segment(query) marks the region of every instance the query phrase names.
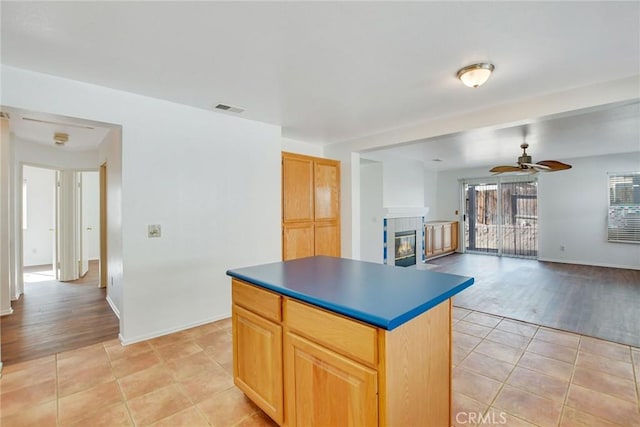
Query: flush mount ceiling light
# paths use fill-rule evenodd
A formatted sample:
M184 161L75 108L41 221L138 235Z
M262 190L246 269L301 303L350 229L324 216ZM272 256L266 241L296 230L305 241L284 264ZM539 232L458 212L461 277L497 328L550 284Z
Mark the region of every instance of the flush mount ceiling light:
M56 145L64 145L68 140L68 134L66 133L57 132L55 133L54 134L54 138L53 138Z
M457 73L457 77L468 87L476 88L484 84L488 80L495 68L493 64L487 63L479 63L467 66L461 69Z

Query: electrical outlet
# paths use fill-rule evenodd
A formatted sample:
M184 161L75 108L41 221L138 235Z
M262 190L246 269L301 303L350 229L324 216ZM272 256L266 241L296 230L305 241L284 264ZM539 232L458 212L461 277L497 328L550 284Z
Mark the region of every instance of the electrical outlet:
M161 225L159 224L151 224L149 225L148 226L148 238L157 238L161 237Z

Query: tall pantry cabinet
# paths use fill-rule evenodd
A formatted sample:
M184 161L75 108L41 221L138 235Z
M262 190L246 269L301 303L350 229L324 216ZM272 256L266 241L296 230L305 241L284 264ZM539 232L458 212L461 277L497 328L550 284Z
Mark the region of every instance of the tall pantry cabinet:
M340 256L340 161L282 152L282 236L283 260L287 260L317 255Z

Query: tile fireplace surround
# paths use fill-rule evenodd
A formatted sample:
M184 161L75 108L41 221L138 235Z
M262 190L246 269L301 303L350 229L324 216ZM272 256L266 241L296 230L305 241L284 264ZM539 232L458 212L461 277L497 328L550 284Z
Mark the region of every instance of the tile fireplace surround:
M385 209L385 214L383 222L383 264L395 265L395 234L400 232L415 231L416 239L416 264L425 260L424 251L425 244L424 233L424 220L429 208L425 207L390 207Z

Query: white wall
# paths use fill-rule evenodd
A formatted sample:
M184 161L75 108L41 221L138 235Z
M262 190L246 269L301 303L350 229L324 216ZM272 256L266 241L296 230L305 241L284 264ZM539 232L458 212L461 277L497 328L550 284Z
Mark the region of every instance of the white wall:
M10 304L11 284L9 278L9 251L8 236L10 225L8 218L8 214L10 207L8 189L10 184L9 179L8 168L10 161L8 154L10 143L10 136L8 120L0 117L0 316L8 314L12 311ZM2 373L1 348L0 350L0 379Z
M574 159L568 162L574 167L566 172L544 174L539 181L539 193L544 196L540 199L539 212L540 234L539 238L540 260L640 269L640 244L618 243L607 242L608 172L640 171L640 152L632 153ZM565 246L565 251L560 251L560 246Z
M360 260L381 263L383 262L383 221L384 217L382 188L383 174L383 163L361 162L360 169L360 209L361 217L360 224L361 230L360 237L361 247Z
M383 202L384 207L420 207L429 206L425 204L425 174L426 172L424 162L420 160L413 160L399 157L395 157L385 153L370 152L362 154L362 158L373 161L380 162L383 168L382 175L382 180Z
M383 163L383 203L385 207L424 207L424 164L422 161L393 158L386 158Z
M122 268L121 335L124 342L133 342L224 317L230 316L230 280L225 273L227 269L279 260L281 254L280 205L280 171L281 133L279 127L102 87L4 66L2 70L2 104L30 110L122 124ZM161 224L162 238L147 238L147 224Z
M120 320L120 331L124 329L123 318L120 314L122 309L123 291L123 274L122 211L122 131L120 127L110 131L98 147L98 159L101 166L106 164L106 175L107 189L106 199L107 221L106 227L107 231L107 261L107 283L100 283L100 286L107 288L107 300ZM101 265L101 269L106 267Z
M282 138L281 145L283 151L317 157L324 157L324 151L322 145L314 144L296 140L286 138Z
M51 264L53 260L54 220L54 212L55 170L28 166L23 167L23 181L26 181L27 191L26 203L27 207L26 214L27 228L22 230L23 248L23 266L30 266Z
M640 152L572 159L563 159L574 167L570 170L552 173L542 173L538 174L539 232L539 259L548 261L627 268L640 269L640 244L611 243L606 241L607 208L608 204L607 172L620 172L638 170L640 166ZM486 167L466 170L446 171L438 173L438 219L449 220L461 220L453 214L455 210L462 210L460 203L460 178L470 178L491 176ZM560 246L565 246L565 251L560 251Z
M11 140L8 121L2 118L0 120L1 127L0 142L0 316L12 313L11 303L11 270L10 263L12 246L11 243L11 214L10 191L11 179L10 168L12 155L11 150Z
M425 217L425 221L436 220L440 219L437 217L438 209L438 200L437 196L438 184L438 175L437 171L424 169L424 205L430 209Z

